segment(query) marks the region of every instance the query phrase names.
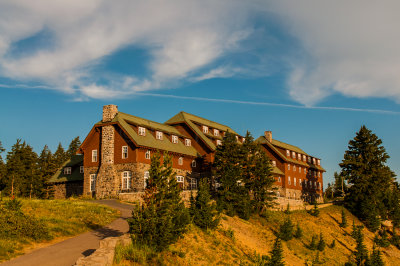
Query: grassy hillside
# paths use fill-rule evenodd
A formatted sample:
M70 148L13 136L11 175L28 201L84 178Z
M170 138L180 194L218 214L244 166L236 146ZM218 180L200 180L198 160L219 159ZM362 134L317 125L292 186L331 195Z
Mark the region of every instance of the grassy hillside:
M236 217L230 217L224 216L221 222L221 226L216 232L206 233L197 228L192 226L187 234L167 251L155 256L148 264L183 265L230 265L234 264L253 265L257 263L257 258L261 255L267 255L272 248L275 238L274 233L288 215L281 212L270 212L268 218L254 217L247 222ZM341 208L335 205L320 209L320 217L314 217L304 211L293 211L290 215L292 220L295 224L299 222L304 234L301 239L293 239L283 243L285 261L286 265L303 265L307 260L311 262L315 257L317 252L308 249L307 245L311 242L312 235L322 233L328 246L335 239L336 244L334 248L326 247L324 251L319 253L320 260L325 265L343 265L348 259L355 247L355 240L350 236L353 219L356 224L362 224L347 211L348 225L344 230L338 226L341 219ZM386 265L400 265L400 250L391 246L387 248L381 248ZM364 229L363 231L366 246L372 251L374 234ZM146 264L139 251L136 261ZM121 261L118 265L129 265L132 263Z
M88 202L76 200L22 200L22 213L10 211L5 208L5 201L0 202L0 224L3 228L0 234L0 262L11 258L21 254L30 249L44 244L53 242L64 238L73 236L108 224L118 216L116 211L110 208Z

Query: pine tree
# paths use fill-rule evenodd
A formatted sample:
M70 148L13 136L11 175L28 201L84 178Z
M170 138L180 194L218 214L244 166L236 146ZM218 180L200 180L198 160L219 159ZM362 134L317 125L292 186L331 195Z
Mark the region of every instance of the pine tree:
M4 190L6 186L5 173L6 170L4 162L2 158L1 153L5 151L5 150L2 146L2 144L0 140L0 193Z
M16 143L12 146L11 151L9 151L7 155L6 172L7 177L6 180L6 190L11 194L17 196L36 196L35 189L40 183L40 180L37 175L38 174L37 163L38 159L37 154L33 151L32 147L18 139Z
M320 235L319 241L317 247L317 248L319 251L323 251L325 248L326 244L322 234L321 232Z
M54 162L56 169L58 169L66 162L67 158L64 148L63 148L61 143L59 143L59 144L56 151L53 156Z
M357 245L356 247L355 256L356 264L359 265L364 265L369 259L368 255L368 251L363 241L364 241L363 238L362 230L359 226L355 229L359 232L355 233L356 237L356 241Z
M38 163L38 167L40 179L40 183L37 185L39 185L36 189L36 191L39 197L45 197L46 195L46 182L53 176L57 169L54 160L53 156L50 150L47 145L45 145L39 157Z
M207 180L202 180L199 185L198 193L194 202L193 201L194 207L190 206L193 214L193 223L199 227L206 230L209 229L214 229L218 226L220 217L219 219L216 209L215 203L211 203L211 196L209 192L209 186Z
M274 246L270 254L270 258L266 265L269 266L281 266L285 265L283 259L283 252L281 240L278 236L275 241Z
M285 212L284 210L285 214L290 214L291 213L290 209L290 205L288 202Z
M394 178L394 174L386 164L387 160L389 156L382 145L382 141L363 125L356 135L354 139L349 141L348 150L344 153L344 158L340 166L342 170L341 174L349 184L348 192L345 197L345 201L347 208L365 222L365 223L370 230L375 231L379 226L379 217L386 219L389 209L388 205L390 194L390 189L393 183Z
M75 155L79 148L81 144L81 142L79 138L79 136L78 136L72 140L69 146L68 150L67 150L65 155L67 160L71 158L74 154Z
M380 250L377 250L374 244L373 246L373 250L370 257L370 265L373 266L383 266L386 264L384 264Z
M244 156L243 175L243 180L247 189L247 191L251 193L253 198L251 204L256 213L260 213L268 207L272 207L274 205L275 195L273 186L275 181L271 174L272 168L270 160L262 149L260 145L257 144L249 131L247 131L244 143L241 147Z
M342 227L347 227L347 221L346 216L344 210L344 208L342 208L341 215L341 220L342 220L339 226Z
M298 222L297 224L296 231L294 235L294 237L299 239L300 238L303 236L303 231L300 226Z
M313 235L312 238L312 239L308 247L311 250L316 250L318 247L317 239L318 237L317 235Z
M334 193L334 197L344 197L345 194L347 190L347 186L346 181L345 181L343 176L342 175L337 173L338 172L334 172L334 178L335 182L333 186Z
M395 232L395 228L400 228L400 193L399 184L396 182L395 182L392 188L392 190L390 200L390 206L389 219L391 219L393 227L393 233Z
M285 241L288 241L292 239L293 237L294 226L289 216L280 227L279 236L279 238Z
M182 201L180 195L180 189L176 180L175 174L172 168L172 159L168 154L164 154L162 164L160 154L157 153L152 157L150 169L150 175L143 199L144 203L140 207L136 207L132 213L132 217L128 221L132 238L134 242L150 246L160 252L176 241L186 232L188 224L190 220L189 213Z

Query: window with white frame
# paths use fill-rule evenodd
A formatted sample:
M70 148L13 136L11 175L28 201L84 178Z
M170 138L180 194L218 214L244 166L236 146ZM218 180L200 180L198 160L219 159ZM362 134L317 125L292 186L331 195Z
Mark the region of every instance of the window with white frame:
M306 155L303 155L303 161L306 162Z
M144 174L144 188L148 187L147 186L147 183L150 176L149 171L145 171Z
M308 163L311 163L311 157L308 157Z
M220 145L222 145L222 141L220 140L216 140L216 144L219 146Z
M318 189L322 188L321 187L321 183L318 182Z
M299 167L299 173L301 173L301 167Z
M286 150L286 156L290 156L290 151L288 150Z
M124 159L128 158L128 146L122 146L122 159Z
M197 189L197 179L195 178L191 178L190 181L190 186L191 190L193 190Z
M96 191L96 181L97 175L95 174L90 174L90 190L91 192Z
M197 166L196 161L197 160L193 160L191 164L192 167L196 167Z
M317 187L316 182L315 180L314 182L314 188L316 188Z
M97 162L98 158L98 155L97 150L92 150L92 162Z
M298 154L298 159L300 162L301 158L301 154Z
M318 165L320 165L320 159L318 159L317 162Z
M84 173L84 166L80 166L80 173Z
M307 171L305 167L304 169L304 174L306 174L306 170Z
M302 179L299 179L299 186L302 186Z
M191 146L191 140L189 139L185 139L185 146Z
M315 158L312 158L312 163L315 164Z
M142 127L138 127L138 134L141 136L145 136L146 134L146 128Z
M183 157L179 157L178 162L179 165L183 165Z
M295 177L293 180L294 182L294 186L296 186L296 181L297 181Z
M296 171L296 165L293 165L293 171Z
M219 130L218 129L215 129L213 130L214 136L219 136Z
M208 126L204 126L204 124L202 127L203 133L208 133L209 131Z
M177 142L178 144L178 136L172 135L172 143L176 144Z
M296 154L293 150L292 152L292 158L295 159L296 158Z
M132 172L130 171L125 171L123 172L122 173L122 188L123 190L127 190L131 188L131 186Z
M161 140L163 139L163 132L157 131L156 132L156 139Z
M309 187L312 188L312 182L313 181L309 180Z
M71 174L71 167L65 167L64 170L64 174L69 175Z
M176 176L176 179L178 183L183 183L184 181L184 177L182 176L178 176L180 175Z
M281 178L282 177L278 176L278 182L281 182Z
M276 161L274 160L273 159L272 164L275 168L276 166Z
M288 170L290 170L290 164L288 164L287 167Z
M151 157L151 151L149 150L147 150L145 154L145 159L150 159Z
M291 185L291 178L292 177L288 176L288 184Z

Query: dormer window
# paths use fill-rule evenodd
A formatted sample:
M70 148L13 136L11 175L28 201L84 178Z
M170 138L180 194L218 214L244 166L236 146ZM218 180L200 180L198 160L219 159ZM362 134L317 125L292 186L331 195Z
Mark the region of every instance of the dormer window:
M219 130L218 129L215 129L213 130L214 136L219 136Z
M308 157L308 163L311 163L311 157Z
M157 131L156 132L156 139L161 140L163 139L163 132Z
M206 126L202 126L203 133L208 133L209 131L208 127Z
M176 143L174 144L178 143L178 136L172 135L172 143Z
M290 151L288 150L286 150L286 156L290 157L288 156L290 156Z
M315 158L312 158L312 163L315 164Z
M296 154L293 150L292 152L292 158L295 159L296 158Z
M320 166L320 159L318 159L317 162L318 166Z
M69 175L71 174L71 167L65 167L64 170L64 174Z
M303 161L306 162L306 157L307 156L303 155Z
M272 164L275 168L276 166L276 161L274 160L273 159Z
M301 161L301 154L298 154L298 160Z
M185 146L191 146L191 140L189 139L185 139Z
M141 136L145 136L146 134L146 128L142 127L138 127L138 134Z

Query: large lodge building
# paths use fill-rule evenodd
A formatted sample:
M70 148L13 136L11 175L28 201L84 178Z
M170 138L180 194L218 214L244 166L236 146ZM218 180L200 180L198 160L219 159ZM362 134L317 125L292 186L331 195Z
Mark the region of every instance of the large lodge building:
M100 198L114 197L128 199L137 199L145 189L149 171L152 154L159 151L162 155L165 151L172 156L172 165L176 174L177 181L184 191L196 190L198 181L201 177L211 177L211 170L217 146L221 144L225 133L229 132L235 134L238 142L242 143L245 139L229 127L185 112L181 112L162 124L120 112L116 105L108 105L103 107L103 117L101 121L95 124L83 142L75 156L64 164L62 168L50 179L49 183L53 186L55 198L64 198L73 195L81 195ZM256 139L271 160L273 168L272 172L276 180L277 192L278 197L308 201L312 199L321 199L323 183L323 169L320 164L320 159L309 155L299 148L276 140L272 138L272 132L266 130L265 135Z

